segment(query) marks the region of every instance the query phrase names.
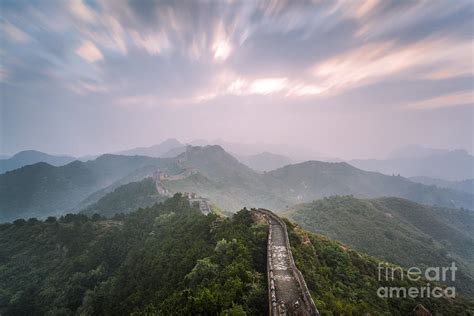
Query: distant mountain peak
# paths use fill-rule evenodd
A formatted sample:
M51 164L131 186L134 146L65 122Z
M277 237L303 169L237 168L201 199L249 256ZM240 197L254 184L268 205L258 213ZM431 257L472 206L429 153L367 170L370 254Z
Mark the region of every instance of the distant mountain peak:
M159 144L157 145L168 145L172 144L173 145L182 146L182 143L177 140L176 138L169 138ZM156 144L155 146L157 146Z
M184 158L189 156L190 155L208 155L210 159L213 156L218 155L221 157L229 158L233 160L237 161L233 156L228 153L219 145L215 145L197 146L187 145L186 148L185 152L179 155L178 158Z
M389 159L371 160L353 160L349 162L359 168L364 170L375 171L387 174L400 174L406 177L421 177L421 176L452 181L457 181L474 177L474 156L470 155L468 151L461 149L450 150L425 148L420 146L409 146L392 153Z
M35 150L25 150L21 151L13 155L12 157L18 157L20 156L32 154L46 155L48 154Z
M51 165L55 166L59 166L64 165L71 162L75 160L75 158L70 156L57 156L48 154L40 151L34 150L25 150L17 153L11 157L7 159L0 159L0 173L20 168L24 166L29 165L35 164L39 162L45 162Z
M123 151L115 152L115 154L132 156L134 155L154 157L156 158L161 157L170 151L179 147L185 146L175 138L169 138L162 142L148 147L138 147L128 150Z
M220 145L192 146L188 145L185 152L176 157L177 162L181 164L185 168L195 168L205 175L207 177L220 180L227 179L234 179L235 175L252 177L257 174L251 169L237 160L237 159L227 152Z
M13 158L25 157L34 156L55 157L65 157L72 158L74 157L63 155L53 155L43 152L36 150L23 150L10 157L10 159Z
M299 163L286 166L290 168L295 167L306 167L310 166L315 167L323 167L332 166L353 169L358 170L355 167L345 162L330 162L315 160L310 160Z

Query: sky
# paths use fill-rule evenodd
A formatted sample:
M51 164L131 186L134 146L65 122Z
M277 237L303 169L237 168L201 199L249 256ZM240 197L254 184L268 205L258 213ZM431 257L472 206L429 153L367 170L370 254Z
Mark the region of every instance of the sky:
M218 138L233 142L283 144L344 159L383 157L396 148L411 144L447 149L462 148L473 152L474 84L474 3L468 0L446 1L243 1L125 1L119 0L49 1L0 0L0 154L12 154L21 150L34 149L57 154L85 155L151 145L172 137L187 142L197 138L212 140Z

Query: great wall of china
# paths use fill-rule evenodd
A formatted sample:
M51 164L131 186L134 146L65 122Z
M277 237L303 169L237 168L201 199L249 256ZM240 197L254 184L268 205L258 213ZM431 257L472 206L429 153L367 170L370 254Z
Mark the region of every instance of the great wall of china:
M296 267L291 251L286 225L277 215L270 211L265 209L258 209L253 211L263 216L267 222L269 227L268 235L267 254L267 270L268 290L269 312L270 316L282 315L315 316L319 316L319 313L307 287L306 283L300 271Z
M253 209L254 214L264 219L268 225L267 256L267 271L268 291L269 313L272 316L282 315L295 316L318 316L320 315L307 287L306 283L302 274L296 267L292 254L287 231L286 224L274 213L268 210L259 208L261 209ZM162 181L165 180L179 180L184 179L195 173L193 169L188 169L177 175L169 175L157 170L153 175L156 185L158 193L171 197L171 192L164 187ZM195 193L185 193L191 204L197 203L202 213L206 215L210 213L209 200L199 196Z

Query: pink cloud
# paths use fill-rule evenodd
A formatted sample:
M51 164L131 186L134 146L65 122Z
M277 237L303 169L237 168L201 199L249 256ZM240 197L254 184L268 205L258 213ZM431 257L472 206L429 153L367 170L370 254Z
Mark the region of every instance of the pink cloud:
M103 59L103 56L101 52L92 42L88 41L83 41L81 45L76 49L76 54L83 58L85 60L90 63L93 63L99 61Z

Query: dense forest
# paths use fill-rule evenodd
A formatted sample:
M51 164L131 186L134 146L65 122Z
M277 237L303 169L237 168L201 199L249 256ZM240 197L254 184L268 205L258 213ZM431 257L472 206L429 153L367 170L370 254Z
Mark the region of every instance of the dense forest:
M89 218L84 215L67 215L58 219L52 217L42 222L34 219L16 221L12 224L0 225L0 315L69 315L77 311L84 315L103 314L113 315L144 314L162 314L219 313L229 311L237 311L253 314L264 314L267 308L265 269L266 227L251 225L250 213L242 210L230 220L212 214L204 216L184 198L177 194L166 202L125 215L107 219L96 216Z
M427 285L427 281L422 279L416 282L410 281L405 277L402 281L398 275L393 279L379 281L378 268L381 261L372 257L354 251L343 245L333 241L324 236L308 233L298 226L287 221L287 227L293 254L296 264L303 274L308 287L321 314L326 316L339 315L412 315L415 306L422 304L435 315L474 315L474 302L458 296L454 299L448 298L388 298L382 299L376 294L379 287L389 287L420 288Z
M131 315L263 315L267 313L266 249L267 227L254 221L250 211L243 209L229 218L214 214L202 215L196 206L190 206L186 198L178 194L164 202L127 214L120 214L108 219L97 215L69 214L59 218L50 217L42 222L33 218L0 225L0 315ZM288 228L295 260L305 277L309 288L322 315L356 315L368 313L375 315L406 313L417 304L416 300L390 300L377 297L377 260L350 250L325 238L307 233L288 222ZM451 301L425 299L421 301L434 312L442 312L446 315L463 315L473 310L462 297ZM404 284L395 280L395 285Z
M137 209L151 206L158 202L164 201L167 197L159 194L156 188L155 181L150 176L140 181L127 183L127 184L120 186L111 192L106 194L96 202L81 211L81 213L88 215L92 215L96 213L102 216L111 217L118 213L128 213Z
M455 261L459 269L455 285L458 291L470 296L474 296L474 213L468 210L434 207L423 205L404 199L391 197L375 199L358 199L352 196L334 196L307 203L298 205L285 214L305 230L323 235L346 244L354 249L405 267L446 266Z

